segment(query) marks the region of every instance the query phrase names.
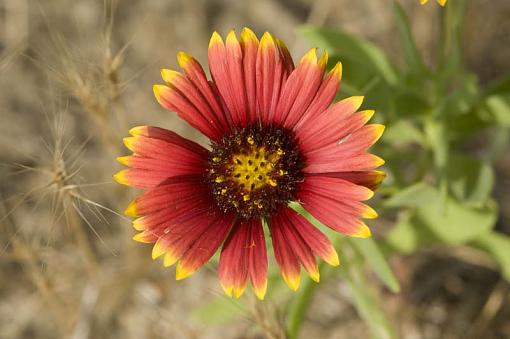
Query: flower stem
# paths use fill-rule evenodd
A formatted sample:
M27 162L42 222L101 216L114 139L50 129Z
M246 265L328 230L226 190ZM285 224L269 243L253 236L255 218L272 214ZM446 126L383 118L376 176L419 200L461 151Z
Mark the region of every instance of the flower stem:
M299 294L291 305L288 312L287 323L287 335L289 339L296 339L298 338L301 325L306 315L306 313L313 299L318 284L310 279L305 279L303 284L302 289ZM322 276L323 280L329 275L330 271L326 265L321 261L318 269L323 273Z

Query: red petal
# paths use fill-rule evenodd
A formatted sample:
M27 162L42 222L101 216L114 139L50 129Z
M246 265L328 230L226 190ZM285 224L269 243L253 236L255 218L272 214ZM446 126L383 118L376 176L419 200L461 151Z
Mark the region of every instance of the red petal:
M345 159L332 157L329 157L322 159L316 156L313 160L307 159L309 162L304 171L309 174L316 173L321 173L323 174L331 172L344 172L359 171L372 170L383 165L384 164L384 160L377 156L372 154L359 154Z
M175 111L178 115L192 126L200 131L212 140L218 140L222 137L221 126L214 122L211 115L201 112L200 109L195 106L192 98L186 97L191 93L184 93L180 91L174 86L170 87L163 85L154 85L153 90L156 98L160 105L171 111ZM195 90L197 96L201 95Z
M305 157L311 162L320 159L319 161L323 161L350 158L349 157L364 153L380 138L384 130L384 125L372 124L361 127L338 143L334 143L312 151L305 152Z
M317 63L316 50L315 48L306 53L298 66L290 75L283 87L274 118L272 121L279 124L284 122L288 118L291 120L296 120L302 116L314 98L321 83L324 69L322 65Z
M368 188L373 191L377 189L385 177L385 173L381 171L361 171L359 172L339 172L319 174L312 174L321 176L321 175L330 177L343 179L351 182L358 185L364 186Z
M247 118L245 105L246 99L245 95L242 59L242 50L233 30L227 37L226 46L220 35L215 31L210 40L208 56L211 74L224 101L228 110L231 114L234 125L238 126L242 126L246 125Z
M133 156L119 157L118 161L132 168L118 172L114 177L118 182L124 184L146 189L154 187L166 179L170 177L181 175L192 175L190 174L202 175L205 171L207 164L207 152L204 148L193 142L183 138L172 132L162 129L151 127L142 126L131 129L130 133L135 136L124 139L126 146L136 154Z
M210 218L214 221L209 224L199 238L195 238L195 240L183 255L178 264L176 271L176 279L179 280L185 278L193 273L206 263L225 239L233 224L235 216L233 215L225 215L219 211L215 213L211 212Z
M295 129L297 131L309 121L312 121L321 114L330 106L336 95L340 85L342 70L342 65L338 62L335 66L329 73L323 81L314 99L308 108L302 116L288 117L285 123L286 127Z
M338 102L325 111L320 114L313 119L308 119L306 124L300 127L295 129L302 149L305 153L327 145L334 144L347 135L358 129L364 125L372 115L373 111L362 112L355 114L354 113L360 106L362 101L362 97L351 97Z
M294 213L285 208L280 214L273 217L272 222L276 224L276 227L279 227L281 232L286 240L286 244L290 249L290 250L297 259L303 266L313 280L317 282L319 281L319 274L318 267L311 249L306 242L300 235L289 218L289 213ZM289 286L293 287L291 282Z
M207 186L203 184L201 176L177 176L166 180L159 185L141 195L131 202L127 210L128 214L132 216L137 216L150 214L165 208L170 208L177 209L180 205L189 203L190 200L207 200L209 199Z
M233 228L229 236L223 246L221 253L219 265L219 277L223 288L226 294L238 298L242 295L246 287L248 278L248 263L250 247L250 222L238 222Z
M253 289L254 289L255 293L259 299L263 299L265 295L267 287L267 279L268 263L266 245L264 231L260 220L251 220L250 246L250 250L248 262L249 274Z
M243 55L243 68L247 103L246 107L249 120L248 119L248 124L256 122L258 117L256 90L256 65L259 42L255 34L249 28L244 28L241 32L240 42Z
M330 240L318 229L311 224L304 218L292 210L290 209L286 209L285 213L293 227L310 248L314 254L320 257L332 266L339 266L339 259L336 251Z
M305 177L305 181L302 185L298 196L304 208L325 225L337 231L347 235L363 237L370 236L369 228L360 220L360 218L371 218L376 217L376 213L370 207L359 202L361 200L366 200L372 196L372 192L365 187L359 186L337 178L318 177Z
M300 265L298 260L291 248L286 237L285 230L287 221L280 215L274 215L270 221L270 228L271 236L275 258L280 268L284 280L291 289L296 290L298 289L300 282Z
M221 99L213 89L207 78L207 77L202 67L198 61L189 55L183 52L179 52L177 57L179 64L184 71L187 77L202 95L210 106L214 114L221 124L224 134L230 134L232 123L230 114L223 109Z
M280 96L281 89L289 74L293 67L292 60L285 46L267 32L261 37L257 56L256 69L256 78L257 98L260 116L262 121L268 122L272 122L276 113L276 109Z

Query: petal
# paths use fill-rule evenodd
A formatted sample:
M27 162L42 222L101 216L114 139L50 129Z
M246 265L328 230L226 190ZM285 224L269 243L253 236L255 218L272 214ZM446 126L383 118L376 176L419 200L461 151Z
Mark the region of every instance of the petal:
M191 92L186 93L182 92L174 85L169 86L161 85L154 85L153 88L154 94L159 104L170 111L175 111L178 115L180 117L209 138L213 140L218 140L222 137L221 128L212 118L212 116L207 116L207 114L201 112L200 109L195 106L192 97ZM195 90L194 97L201 95Z
M185 175L200 175L204 173L207 165L207 150L192 141L185 139L170 131L158 128L145 126L132 128L130 132L134 137L124 138L124 142L127 148L136 154L132 156L119 157L118 160L123 164L130 167L115 174L114 178L120 183L146 189L154 187L166 179L174 176Z
M215 211L210 213L208 216L212 222L207 225L200 237L196 238L191 245L182 256L176 268L176 279L179 280L186 278L197 270L208 261L225 239L228 233L232 227L235 215L225 215L219 211Z
M216 85L228 109L231 114L234 125L243 127L247 124L246 103L246 93L244 85L243 62L242 51L234 31L231 31L228 35L225 44L218 32L214 32L210 41L208 54L210 71Z
M299 115L289 116L285 122L285 127L291 128L298 130L307 122L324 112L330 106L338 91L342 74L342 65L339 61L328 74L321 84L313 100L307 109L301 116Z
M373 114L373 111L362 112L354 114L362 103L363 97L352 97L339 101L324 112L323 112L313 119L308 119L307 124L295 129L298 138L300 142L301 147L305 153L327 145L333 144L337 142L342 138L364 125Z
M157 232L158 239L153 249L153 258L156 258L164 254L164 259L163 263L165 267L173 265L194 247L197 242L205 236L212 236L212 240L216 236L208 233L210 228L219 222L224 217L211 208L195 213L186 213L165 224L162 232ZM178 268L176 272L178 280L181 279L194 272L189 269ZM195 249L196 255L201 256L200 249ZM208 257L203 263L208 260Z
M286 209L285 213L290 223L300 236L306 243L309 246L313 253L321 258L329 264L333 266L337 266L340 264L337 252L329 239L318 229L297 213L290 209Z
M290 120L296 120L302 116L314 98L321 83L325 66L317 62L316 48L313 48L303 56L298 66L290 75L284 85L273 121L279 124L283 123L288 116Z
M256 295L260 300L264 299L267 288L267 279L268 263L266 245L264 231L260 220L251 220L250 246L250 250L248 262L249 274L252 286Z
M307 159L310 163L304 168L304 172L308 174L326 173L333 172L342 172L363 171L372 170L381 166L384 164L384 160L377 156L372 154L361 154L343 159L334 157L334 152L332 152L333 157L328 156L323 159L320 158L320 156L316 156L314 160Z
M224 244L220 258L219 274L222 287L229 296L240 297L244 291L249 277L253 286L255 293L259 299L263 299L267 288L267 256L264 235L260 219L252 219L238 222L234 227Z
M352 236L365 237L370 236L370 232L368 228L359 218L372 218L377 216L374 210L359 201L369 199L373 193L365 187L356 185L341 179L315 176L316 177L306 177L298 196L305 209L325 225L341 233Z
M365 153L369 147L373 145L380 137L384 130L384 125L366 125L338 142L313 151L304 152L304 155L309 165L305 167L304 171L308 173L335 172L370 170L374 169L384 164L383 160L377 156Z
M169 87L178 91L182 96L186 98L207 122L212 125L222 134L224 134L230 130L230 126L225 124L223 113L215 111L214 107L219 110L219 104L214 100L210 103L202 93L188 77L176 71L167 69L162 69L161 72L162 77Z
M271 236L275 258L280 268L283 278L286 283L292 290L296 290L299 288L300 280L300 265L289 244L285 234L286 220L280 215L276 215L271 218L269 225L270 227Z
M282 43L266 31L260 41L257 57L256 66L256 81L257 99L261 121L272 122L275 115L276 109L280 96L280 92L284 83L287 78L289 73L293 68L293 64L287 49Z
M246 95L246 112L248 115L248 124L256 122L258 117L256 94L256 65L259 42L255 34L249 29L245 27L241 32L240 37L240 43L243 55L243 68L245 85Z
M316 261L311 249L303 239L295 228L292 222L289 218L290 211L286 208L280 212L280 214L273 217L272 221L282 234L291 253L305 269L313 280L317 282L319 281L319 273ZM288 285L292 288L294 286Z
M369 148L381 137L385 126L377 124L372 124L361 127L351 134L348 135L338 142L328 145L316 150L305 152L305 157L310 161L314 161L311 159L316 159L320 158L320 160L345 158L363 153Z
M230 134L232 123L230 115L222 106L222 101L217 92L214 91L201 65L195 58L184 52L179 52L177 56L178 62L180 66L183 70L187 77L202 95L210 106L215 116L219 120L225 134Z
M246 287L248 279L248 259L250 247L250 225L246 222L237 222L223 246L220 257L219 266L219 276L222 287L227 295L239 298L243 293Z
M177 176L166 180L159 185L139 196L130 203L125 213L130 216L141 216L156 212L162 209L177 209L184 204L188 204L190 200L209 200L208 187L204 185L200 176Z
M326 176L336 178L338 178L349 181L357 185L365 186L366 187L373 191L376 190L384 179L386 175L383 171L359 171L357 172L337 172L320 174L315 174L313 175Z

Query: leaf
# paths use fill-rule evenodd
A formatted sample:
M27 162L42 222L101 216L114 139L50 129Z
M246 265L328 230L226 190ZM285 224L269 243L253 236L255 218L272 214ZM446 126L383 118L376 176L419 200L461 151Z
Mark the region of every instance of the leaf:
M400 285L385 257L374 240L371 238L362 239L356 238L350 238L349 240L353 245L361 254L372 269L381 280L392 292L397 293L400 291Z
M348 62L361 66L353 68L361 72L362 70L371 72L381 77L389 84L395 84L398 79L397 73L383 51L372 43L341 32L326 28L321 28L310 26L303 26L299 28L299 32L320 47L325 49L339 57L342 62Z
M417 220L414 212L405 211L407 212L399 214L399 219L397 223L385 237L386 244L390 246L394 250L404 254L410 254L420 248L426 247L438 242L439 240L430 230L429 228L420 224L419 220Z
M503 127L510 127L510 95L505 96L501 95L491 95L486 99L485 103L489 111L493 117L495 122L499 125Z
M473 245L482 249L489 253L499 265L502 273L506 280L510 281L510 237L500 233L496 232L491 232L481 236L473 242Z
M459 201L462 200L466 204L479 207L483 206L489 197L492 191L494 183L494 172L490 164L479 160L474 157L461 154L454 154L448 164L447 173L449 180L450 188L454 195Z
M406 207L413 208L412 212L412 216L408 221L415 228L428 228L439 240L452 244L458 244L467 242L491 230L495 223L497 218L497 208L491 201L483 207L475 207L466 205L451 198L443 200L441 194L436 188L424 183L418 183L394 195L383 204L387 207Z
M396 338L392 327L386 318L385 314L376 295L376 290L367 281L365 275L358 262L360 258L357 256L349 255L348 246L346 246L346 255L349 256L345 271L343 275L352 293L353 300L353 304L361 318L365 321L370 330L372 338L385 339Z
M410 186L395 194L384 202L383 206L392 208L395 207L420 207L431 202L436 196L436 192L434 188L427 184L422 182L420 182Z
M421 56L416 46L411 30L408 19L401 5L397 1L393 1L393 10L398 30L400 34L400 38L401 46L403 50L404 57L412 73L421 74L425 73L426 69Z
M421 131L416 127L409 121L404 120L400 120L395 123L387 125L382 140L393 145L403 145L415 143L420 145L424 144L424 137Z

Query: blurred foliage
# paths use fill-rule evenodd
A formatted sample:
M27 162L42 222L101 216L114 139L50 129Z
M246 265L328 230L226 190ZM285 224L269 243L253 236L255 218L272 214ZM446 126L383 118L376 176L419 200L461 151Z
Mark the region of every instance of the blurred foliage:
M498 82L481 89L476 75L462 65L461 38L465 1L456 1L449 4L441 14L442 23L435 68L426 66L413 38L408 18L399 4L394 1L394 15L405 65L394 65L383 51L370 42L348 34L324 28L305 26L299 31L312 42L331 52L332 62L341 61L345 68L342 96L365 95L365 106L378 109L378 119L387 126L387 131L374 151L386 160L386 171L389 178L380 190L386 198L378 207L382 214L396 213L396 225L382 238L389 255L393 253L411 253L421 248L438 244L471 246L484 251L500 266L505 277L510 280L510 261L507 255L510 251L510 237L494 230L498 214L498 207L491 194L495 182L493 164L508 143L510 122L510 77L506 75ZM395 290L392 280L384 279L387 266L381 263L381 257L366 252L375 252L376 244L350 240L365 258L367 262L390 289ZM383 316L366 296L356 292L359 285L353 285L353 295L359 312L368 322L375 321L366 313L374 311L374 316ZM386 337L377 331L372 331L374 337ZM490 142L486 136L490 134L496 136ZM482 139L481 145L471 146Z
M393 3L395 24L398 30L404 64L396 64L375 44L347 33L321 27L303 26L298 31L313 44L330 52L330 66L341 60L345 70L338 99L353 95L365 95L365 107L377 109L376 119L387 126L383 139L374 147L374 153L381 155L386 161L387 180L379 190L384 199L376 203L381 215L396 217L394 226L377 242L372 239L347 239L336 236L295 202L290 206L334 239L342 250L343 268L340 272L351 292L353 305L367 324L374 338L392 338L396 335L378 299L378 293L367 275L371 270L390 291L397 293L401 288L385 257L395 254L410 254L418 250L438 245L447 246L468 246L485 252L501 269L503 276L510 281L510 237L494 230L498 217L498 207L491 195L495 182L494 163L508 145L510 137L510 74L503 75L500 81L481 87L476 74L466 69L462 62L461 38L466 0L457 0L450 3L441 12L441 24L434 66L427 65L415 43L408 17L397 1ZM289 300L288 333L291 338L297 338L304 313L311 302L316 284L307 279L294 300ZM206 306L210 312L216 312L214 304ZM331 276L331 269L324 268L327 277Z

